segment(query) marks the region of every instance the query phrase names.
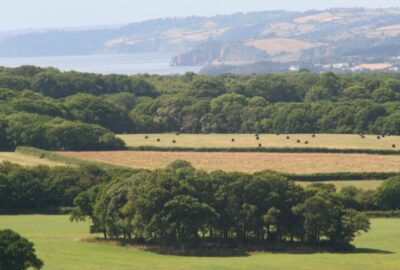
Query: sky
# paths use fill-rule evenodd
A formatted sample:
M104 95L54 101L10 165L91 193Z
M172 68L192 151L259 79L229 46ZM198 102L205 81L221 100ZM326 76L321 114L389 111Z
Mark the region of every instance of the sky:
M72 27L123 24L161 17L178 17L196 15L206 15L227 14L241 12L282 9L287 10L297 10L324 9L332 7L349 7L360 6L372 8L383 7L400 7L400 0L278 0L173 0L0 0L0 31L13 30Z

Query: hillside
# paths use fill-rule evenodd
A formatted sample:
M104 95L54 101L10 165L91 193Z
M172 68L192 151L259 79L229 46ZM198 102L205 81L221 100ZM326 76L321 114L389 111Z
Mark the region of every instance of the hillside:
M281 11L269 11L205 17L171 18L151 20L113 28L77 30L71 29L52 31L42 31L16 34L0 38L0 57L29 56L82 55L98 54L174 52L177 56L171 60L171 65L210 65L219 66L231 65L235 67L264 61L268 62L279 63L284 71L305 67L318 70L349 70L353 71L378 70L388 70L395 71L399 69L400 41L400 8L382 9L333 9L322 11L293 12ZM252 72L257 72L257 68L247 68ZM232 67L227 70L235 72Z

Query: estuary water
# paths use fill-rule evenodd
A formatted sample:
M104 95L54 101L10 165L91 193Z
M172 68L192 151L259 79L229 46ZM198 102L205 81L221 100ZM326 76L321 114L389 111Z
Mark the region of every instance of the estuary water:
M183 74L187 72L193 72L198 73L202 67L198 66L173 67L169 65L170 59L177 54L167 53L150 53L146 54L126 54L104 55L72 56L37 57L24 57L0 58L0 66L13 67L17 67L23 65L33 65L43 67L54 67L64 71L69 71L73 70L83 72L106 74L125 74L129 75L146 73L151 74L167 75L174 74Z

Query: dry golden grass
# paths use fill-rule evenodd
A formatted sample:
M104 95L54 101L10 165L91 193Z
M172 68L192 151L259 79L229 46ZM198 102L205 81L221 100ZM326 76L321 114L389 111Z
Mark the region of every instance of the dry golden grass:
M167 152L145 151L141 152L133 151L114 151L110 152L62 152L61 154L71 157L129 167L134 168L144 168L149 169L162 168L176 160L185 160L190 162L197 168L209 171L217 170L246 172L250 173L265 170L271 170L279 172L302 174L339 172L400 172L400 156L385 156L358 154L321 154L299 153L239 153L217 152Z
M350 180L348 181L329 181L323 182L321 183L328 184L334 184L337 189L337 190L341 190L343 187L352 186L359 188L363 190L375 190L385 181L379 180L359 181ZM296 183L304 187L305 187L313 183L311 182L298 182ZM317 182L312 182L315 183L319 183Z
M318 46L317 44L309 42L294 39L284 38L270 38L272 39L250 40L246 42L246 46L252 46L256 48L264 51L272 55L279 54L284 52L289 53L294 53L299 52L306 49L312 48Z
M329 12L322 12L324 13L320 13L308 16L298 18L294 20L294 22L299 23L316 22L330 22L334 20L338 19L341 17L337 17L333 14Z
M179 136L169 134L150 134L148 139L145 139L146 134L117 135L124 140L128 146L143 146L176 147L209 148L216 148L247 147L245 148L257 147L260 143L265 147L299 147L322 148L353 149L377 149L388 150L393 149L393 143L400 149L400 136L391 136L379 139L375 136L371 135L367 135L365 139L361 139L359 135L346 135L316 134L315 139L309 134L291 134L289 140L285 139L287 135L282 135L260 134L260 140L256 140L255 135L245 134L182 134ZM231 138L235 138L235 143L231 142ZM298 138L303 143L297 143ZM171 142L176 139L176 144ZM307 140L309 144L303 144ZM157 142L158 137L161 141Z
M392 67L392 64L388 63L378 63L374 64L362 64L356 67L361 69L376 70L380 70Z
M65 164L51 161L46 159L40 159L40 158L24 154L15 152L0 152L0 162L6 161L24 166L35 166L39 165L56 166L65 166Z

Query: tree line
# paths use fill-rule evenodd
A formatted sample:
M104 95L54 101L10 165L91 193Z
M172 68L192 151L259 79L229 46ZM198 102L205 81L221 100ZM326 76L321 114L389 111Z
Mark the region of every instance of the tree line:
M333 185L314 184L304 189L281 175L270 172L262 172L251 175L242 173L231 173L219 171L208 173L194 169L187 161L176 161L164 169L153 171L143 171L128 178L120 179L91 188L77 196L74 201L74 211L70 220L77 221L90 219L92 224L90 231L94 233L101 233L107 238L134 240L144 243L154 243L166 246L175 246L186 247L210 243L218 245L267 245L272 242L285 243L299 243L309 245L325 245L337 247L348 247L358 233L369 230L369 220L361 211L372 209L400 209L400 201L398 195L400 191L400 177L389 180L377 191L365 191L352 187L344 188L338 193Z
M398 74L365 74L347 75L330 73L316 74L304 71L277 75L224 75L213 77L189 73L179 76L137 75L133 76L117 75L102 75L73 72L63 72L50 68L45 69L31 66L25 66L17 68L0 68L0 149L11 149L21 145L33 146L51 150L69 150L124 149L124 143L115 137L114 133L151 133L155 132L222 133L351 133L400 134L400 80Z

